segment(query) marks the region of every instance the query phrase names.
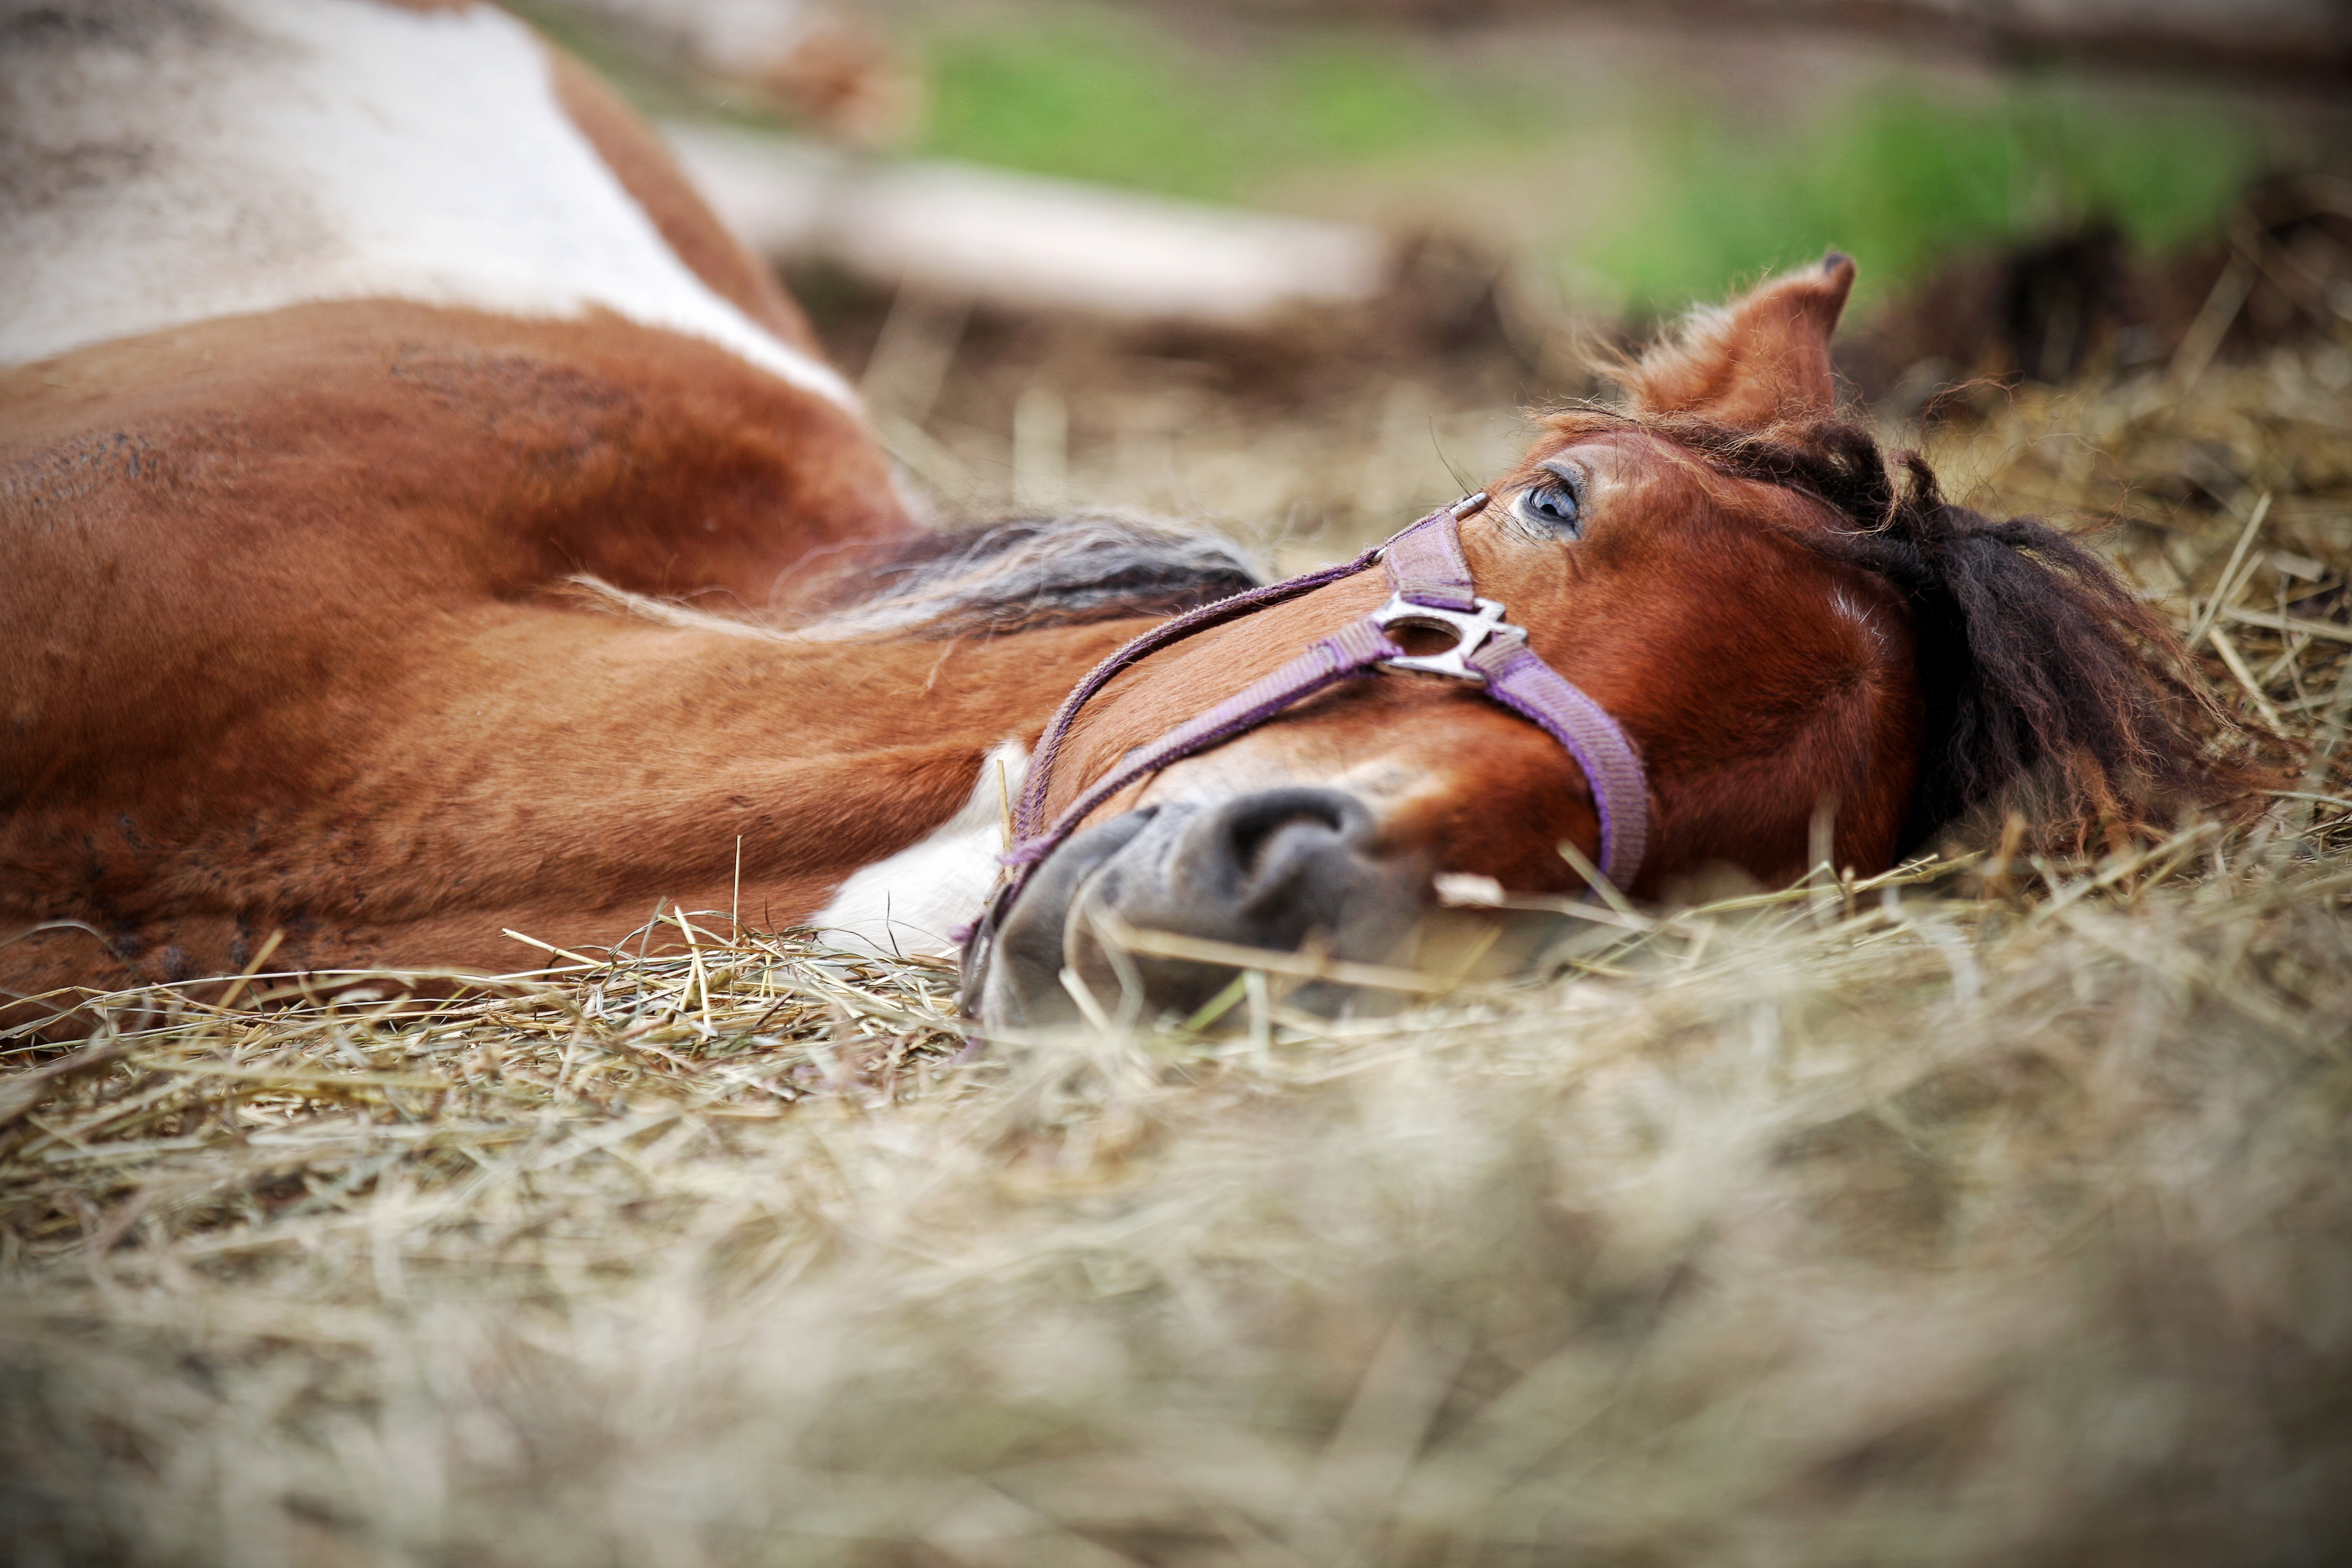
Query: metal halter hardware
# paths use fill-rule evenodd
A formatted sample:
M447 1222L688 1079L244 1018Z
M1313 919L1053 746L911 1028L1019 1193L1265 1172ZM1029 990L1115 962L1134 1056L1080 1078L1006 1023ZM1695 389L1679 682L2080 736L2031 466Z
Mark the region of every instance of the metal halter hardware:
M967 987L984 971L995 934L1038 865L1071 837L1092 813L1122 790L1166 766L1255 729L1298 702L1341 681L1380 671L1434 675L1475 684L1486 699L1538 726L1562 748L1585 775L1600 826L1599 873L1618 887L1631 884L1644 858L1647 826L1646 777L1638 753L1616 720L1534 653L1525 629L1506 620L1503 604L1475 595L1459 535L1459 522L1488 504L1480 491L1430 514L1352 561L1243 593L1186 613L1145 632L1106 658L1068 693L1042 734L1013 818L1013 844L1001 858L1008 870L979 920L964 933ZM1120 760L1046 823L1045 814L1055 761L1081 710L1117 676L1161 647L1365 571L1377 563L1385 568L1392 593L1383 605L1309 645L1288 662ZM1412 656L1390 637L1391 626L1450 632L1456 644L1441 654Z
M1398 626L1450 632L1456 637L1455 646L1439 654L1422 656L1402 654L1381 659L1378 667L1388 671L1423 673L1462 679L1482 687L1487 683L1486 674L1466 663L1467 657L1481 650L1487 643L1512 640L1524 645L1528 637L1525 629L1505 620L1506 609L1500 602L1481 597L1474 600L1475 614L1415 604L1396 594L1370 615L1371 620L1385 630Z

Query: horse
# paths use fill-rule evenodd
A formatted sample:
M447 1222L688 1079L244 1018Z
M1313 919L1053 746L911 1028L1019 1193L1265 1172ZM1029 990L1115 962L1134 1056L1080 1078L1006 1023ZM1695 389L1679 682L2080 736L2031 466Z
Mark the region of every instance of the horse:
M853 394L771 274L730 238L641 122L586 71L506 13L471 0L80 0L14 14L0 42L8 212L0 261L0 517L10 569L0 627L0 1021L56 1035L89 994L245 970L329 974L379 966L511 973L558 951L614 944L662 908L718 909L880 952L965 952L971 1006L999 1029L1053 1024L1087 985L1141 984L1141 1006L1191 1006L1215 966L1134 961L1100 937L1116 924L1373 963L1398 955L1451 877L1534 898L1576 896L1607 875L1632 900L1663 899L1717 865L1774 883L1803 874L1824 820L1838 866L1879 870L2028 774L2055 781L2066 808L2123 820L2221 797L2211 708L2164 627L2072 536L1948 504L1916 458L1890 458L1839 410L1828 345L1855 275L1843 255L1758 285L1621 366L1625 401L1554 410L1524 460L1442 521L1484 623L1599 713L1636 770L1608 787L1497 685L1412 667L1429 613L1397 624L1397 644L1210 743L1155 753L1160 737L1273 675L1381 602L1369 568L1270 594L1228 543L1112 511L930 528L917 522ZM1638 861L1611 860L1601 823L1612 798L1644 832ZM1118 658L1180 619L1187 635Z

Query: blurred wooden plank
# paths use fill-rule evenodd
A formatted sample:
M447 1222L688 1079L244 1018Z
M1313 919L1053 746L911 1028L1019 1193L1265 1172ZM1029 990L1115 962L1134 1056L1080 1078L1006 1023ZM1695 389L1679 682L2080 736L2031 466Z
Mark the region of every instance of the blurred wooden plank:
M1370 227L1170 200L1066 181L943 162L859 160L788 138L673 122L663 133L720 216L754 249L777 261L823 258L877 281L999 306L1090 310L1116 316L1244 326L1260 324L1295 305L1358 302L1378 294L1390 276L1390 243Z

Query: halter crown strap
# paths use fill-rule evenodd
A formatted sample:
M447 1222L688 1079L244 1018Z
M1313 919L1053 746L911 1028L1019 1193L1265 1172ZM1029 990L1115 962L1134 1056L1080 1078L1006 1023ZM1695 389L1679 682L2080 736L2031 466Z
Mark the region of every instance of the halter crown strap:
M1349 563L1232 596L1178 616L1130 641L1097 665L1063 700L1041 738L1013 821L1016 842L1003 858L1010 871L974 931L992 933L1040 862L1059 847L1097 808L1139 779L1250 730L1334 683L1385 668L1444 675L1475 681L1491 700L1537 724L1566 750L1586 775L1600 821L1601 876L1622 887L1638 872L1646 847L1646 780L1637 752L1607 710L1545 664L1528 647L1525 630L1504 620L1502 605L1477 597L1459 538L1458 521L1486 504L1484 492L1427 516ZM1392 596L1381 609L1345 626L1242 690L1133 752L1044 826L1042 823L1055 761L1081 710L1114 678L1152 653L1202 631L1365 571L1376 559L1384 564ZM1411 657L1388 634L1390 625L1423 626L1454 632L1459 645L1443 656Z
M1395 597L1415 605L1467 612L1475 607L1471 574L1460 544L1458 527L1444 525L1463 516L1447 508L1429 515L1393 537L1380 551Z

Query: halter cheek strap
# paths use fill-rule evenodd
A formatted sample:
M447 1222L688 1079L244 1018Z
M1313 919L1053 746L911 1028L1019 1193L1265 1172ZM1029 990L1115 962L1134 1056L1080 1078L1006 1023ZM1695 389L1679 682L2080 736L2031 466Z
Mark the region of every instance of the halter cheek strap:
M1066 697L1043 733L1013 820L1016 842L1003 858L1010 871L974 931L992 936L1037 865L1063 845L1097 807L1129 785L1173 763L1255 728L1318 690L1381 668L1472 681L1492 700L1535 723L1568 752L1588 779L1601 826L1600 873L1615 885L1628 885L1641 868L1646 843L1646 781L1641 761L1622 728L1600 705L1549 668L1529 648L1525 629L1507 622L1502 604L1477 597L1459 538L1458 522L1487 504L1484 492L1431 514L1351 562L1221 600L1169 621L1124 646L1091 671ZM1147 656L1186 637L1364 571L1377 560L1384 565L1391 591L1389 601L1237 693L1136 751L1062 811L1048 826L1041 825L1055 761L1078 713L1112 679ZM1392 626L1440 630L1455 636L1456 645L1438 655L1411 656L1389 636Z

